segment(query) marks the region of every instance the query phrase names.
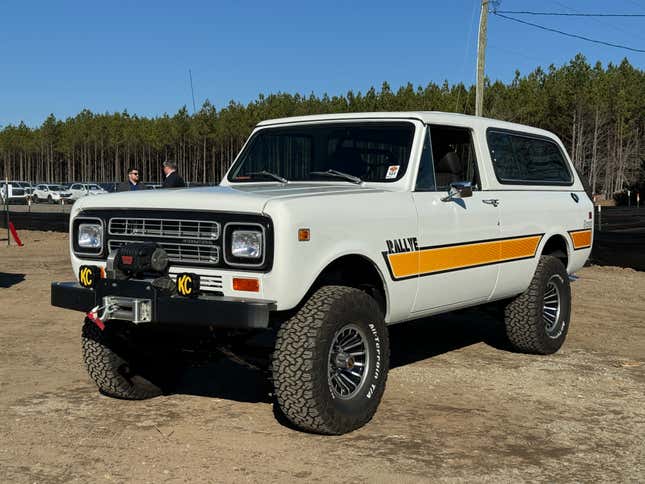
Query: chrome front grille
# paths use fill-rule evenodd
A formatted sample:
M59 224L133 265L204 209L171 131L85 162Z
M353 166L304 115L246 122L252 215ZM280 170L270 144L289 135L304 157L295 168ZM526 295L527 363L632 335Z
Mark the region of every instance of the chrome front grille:
M220 224L214 221L194 220L145 218L135 217L130 218L122 217L111 218L109 222L108 232L110 235L123 236L134 236L172 238L187 238L212 241L219 239L220 235Z
M157 244L166 251L171 262L184 263L188 264L192 263L211 264L218 264L220 259L219 247L211 245L180 242L156 241ZM108 241L109 252L116 250L124 245L136 243L142 241L130 240L113 240Z

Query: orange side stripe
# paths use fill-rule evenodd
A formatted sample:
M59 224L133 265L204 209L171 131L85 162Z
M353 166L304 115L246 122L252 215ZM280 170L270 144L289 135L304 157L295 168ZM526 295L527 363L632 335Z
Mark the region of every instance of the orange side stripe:
M399 278L464 268L534 256L542 236L530 236L513 239L473 243L454 246L424 249L418 252L411 252L387 255L394 277Z
M489 242L456 246L434 249L429 249L420 253L420 274L442 271L495 262L499 259L499 241Z
M419 274L419 256L420 252L416 251L412 252L393 254L389 254L388 257L389 263L393 274L395 278L399 278L413 276Z
M591 246L592 240L592 232L590 228L589 230L585 230L573 232L569 232L573 242L574 248L577 249Z
M521 238L501 241L501 250L500 261L512 260L513 259L529 257L533 257L535 254L542 236L533 236Z

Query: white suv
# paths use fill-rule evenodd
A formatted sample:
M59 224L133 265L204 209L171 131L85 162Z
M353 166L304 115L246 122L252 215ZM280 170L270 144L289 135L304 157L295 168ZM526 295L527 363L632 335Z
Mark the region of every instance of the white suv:
M494 301L503 307L507 339L519 351L549 355L561 347L569 330L571 299L569 276L585 264L592 246L593 206L560 140L554 134L536 128L483 118L434 112L407 112L324 115L272 120L258 124L219 187L114 194L81 199L72 210L70 226L71 261L80 283L52 283L52 304L89 313L83 327L84 357L90 374L103 393L124 398L145 398L161 393L164 381L159 367L141 356L137 332L166 329L179 337L206 327L220 344L230 340L243 355L245 335L251 341L260 331L275 337L266 366L270 370L277 404L290 422L308 431L337 435L358 428L372 419L384 391L389 365L388 325ZM128 351L115 347L116 341L131 341Z
M27 203L28 197L27 189L20 182L16 181L8 181L8 185L5 181L0 181L0 201L9 203L18 204L22 204Z
M35 202L59 203L68 199L71 197L71 193L65 190L62 186L53 184L40 184L35 187L32 197Z
M98 185L92 184L72 183L68 190L71 194L70 199L73 200L77 200L83 197L91 195L99 195L106 194L109 193Z

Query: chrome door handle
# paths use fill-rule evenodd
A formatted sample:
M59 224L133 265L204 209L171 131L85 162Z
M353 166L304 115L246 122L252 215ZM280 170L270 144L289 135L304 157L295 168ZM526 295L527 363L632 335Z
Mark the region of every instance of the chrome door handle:
M495 207L497 207L499 203L499 199L485 199L481 201L486 204L492 205Z

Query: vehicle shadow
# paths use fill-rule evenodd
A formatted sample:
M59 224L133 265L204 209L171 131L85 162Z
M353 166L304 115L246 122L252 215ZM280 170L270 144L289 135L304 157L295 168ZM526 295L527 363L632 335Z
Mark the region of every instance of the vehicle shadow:
M485 309L475 308L398 324L389 328L391 353L390 360L390 368L397 368L432 358L445 353L482 342L495 348L506 351L512 351L507 341L501 316ZM179 368L173 385L169 393L218 398L250 403L259 402L269 403L273 402L272 389L267 372L233 360L224 355L218 357L194 366L184 364ZM279 413L275 416L281 421Z
M266 372L240 364L222 355L222 356L199 365L184 364L179 368L169 394L181 394L231 400L241 402L256 403L261 402L268 403L272 402L271 391L271 386Z
M512 351L507 339L501 314L497 315L491 310L476 308L421 319L394 325L390 327L390 368L395 368L414 363L465 347L482 342L499 350Z
M0 288L8 288L12 286L20 283L25 280L25 274L20 274L0 272Z

